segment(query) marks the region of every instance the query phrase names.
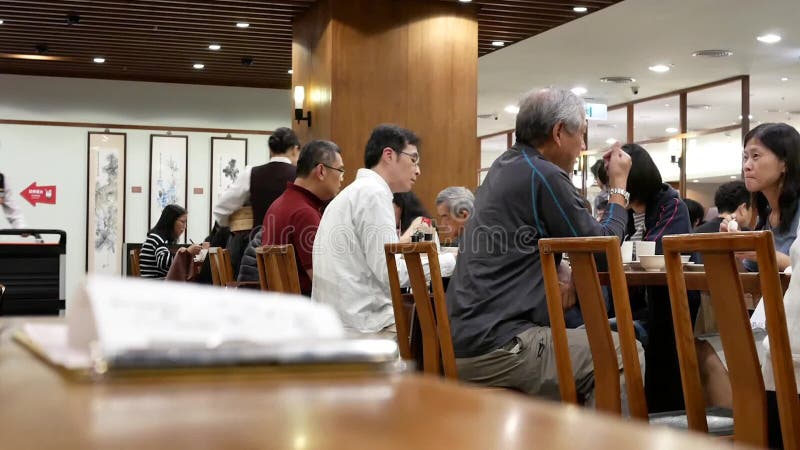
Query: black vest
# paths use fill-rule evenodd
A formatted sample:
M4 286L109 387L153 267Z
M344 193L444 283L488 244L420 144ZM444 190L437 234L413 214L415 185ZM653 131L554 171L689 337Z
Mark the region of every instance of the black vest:
M262 224L266 212L274 201L285 191L287 182L294 181L296 174L296 166L282 162L274 162L254 167L251 172L250 185L250 204L253 209L253 223L254 227Z

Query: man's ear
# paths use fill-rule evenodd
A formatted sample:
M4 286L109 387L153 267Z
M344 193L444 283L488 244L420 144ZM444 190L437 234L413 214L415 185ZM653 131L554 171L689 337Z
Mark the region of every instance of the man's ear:
M463 210L459 212L458 217L459 219L464 220L468 219L470 214L469 213L467 210Z
M557 122L553 127L552 132L552 136L555 143L560 146L561 144L561 134L564 130L564 123L562 122Z
M390 161L394 158L395 153L393 149L390 147L384 147L382 151L382 154L381 159L386 159L388 163Z

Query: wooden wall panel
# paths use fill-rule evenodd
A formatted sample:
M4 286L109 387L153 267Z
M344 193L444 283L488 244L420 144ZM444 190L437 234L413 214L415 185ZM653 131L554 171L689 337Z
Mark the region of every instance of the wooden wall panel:
M322 0L294 21L293 28L292 59L292 118L294 118L294 103L293 96L294 86L304 85L306 97L303 109L312 111L312 127L308 127L307 122L292 121L292 127L303 144L315 139L331 139L331 106L330 95L323 96L318 93L332 92L331 72L333 55L332 40L332 24L330 20L330 3L326 0Z
M345 165L348 169L345 182L353 181L357 168L363 167L363 153L370 131L380 123L393 123L412 129L423 139L421 175L414 190L433 215L435 195L443 188L454 184L476 188L480 157L477 139L477 22L474 9L452 4L422 1L376 0L321 0L295 23L294 83L304 83L308 97L309 83L322 85L330 77L330 104L310 103L314 115L329 106L330 122L315 120L311 130L304 130L305 123L294 125L304 142L311 137L332 139L342 147ZM331 47L318 45L330 37Z

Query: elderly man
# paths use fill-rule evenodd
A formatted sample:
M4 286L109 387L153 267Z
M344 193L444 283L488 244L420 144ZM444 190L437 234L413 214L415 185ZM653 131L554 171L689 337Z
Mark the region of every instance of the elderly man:
M467 220L474 210L474 201L475 197L471 191L464 187L453 186L446 188L439 193L436 198L436 204L439 229L442 233L445 240L452 242L457 243L463 232L464 226Z
M466 225L461 241L456 267L447 292L447 303L460 378L482 384L511 388L532 394L558 398L558 381L547 308L538 242L539 238L608 235L623 236L626 230L628 193L624 190L632 160L617 145L603 156L607 163L610 190L608 215L601 224L584 208L584 202L570 181L574 163L585 146L583 137L587 127L583 101L570 92L558 88L528 93L521 101L516 123L516 144L495 160L477 194L474 213ZM573 370L579 394L590 395L593 389L593 368L586 330L571 328L568 332Z
M420 158L418 137L412 131L393 125L380 125L373 130L365 149L365 168L359 169L355 181L344 189L327 207L322 217L314 242L312 299L331 305L337 310L347 330L363 333L375 333L389 338L395 330L384 244L399 242L392 203L393 193L410 191L420 173L419 164ZM404 262L398 259L398 270L401 285L408 285L408 276ZM441 255L440 264L443 272L452 269L452 255Z

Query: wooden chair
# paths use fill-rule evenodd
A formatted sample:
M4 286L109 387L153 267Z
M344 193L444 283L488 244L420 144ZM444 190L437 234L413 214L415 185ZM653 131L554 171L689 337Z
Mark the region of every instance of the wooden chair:
M285 245L264 245L256 249L256 256L261 290L286 293L301 294L296 260L293 245L287 244Z
M129 253L130 274L134 277L141 277L140 266L140 249L131 249Z
M617 237L588 237L584 238L555 238L541 239L538 244L541 256L547 301L559 380L559 387L563 401L574 404L578 402L574 377L571 363L555 257L556 253L568 252L572 268L572 274L585 324L594 365L596 409L622 415L620 376L617 355L609 324L605 301L602 292L594 257L595 253L604 253L608 261L610 282L617 319L619 341L621 349L627 398L631 417L647 420L648 412L629 299L621 255L620 244Z
M707 431L707 425L704 414L704 401L681 261L680 253L698 252L702 253L713 307L716 315L729 373L733 397L734 441L762 447L767 447L767 420L765 387L745 304L741 280L739 276L734 253L738 251L756 251L761 287L765 309L784 449L800 449L800 411L785 316L782 291L771 231L761 232L704 234L664 236L663 243L679 361L689 427L699 431Z
M421 329L424 372L454 379L458 378L449 320L446 308L444 291L436 246L433 242L385 244L385 250L396 325L398 345L402 359L414 359L409 343L410 327L410 319L404 307L397 266L396 255L404 255L414 302ZM422 255L427 255L433 294L431 298L423 268Z

